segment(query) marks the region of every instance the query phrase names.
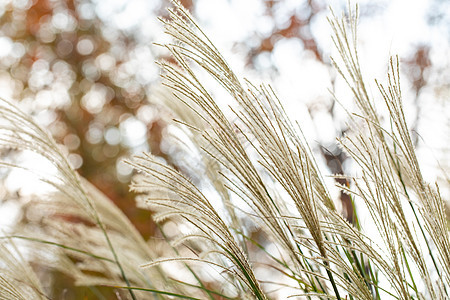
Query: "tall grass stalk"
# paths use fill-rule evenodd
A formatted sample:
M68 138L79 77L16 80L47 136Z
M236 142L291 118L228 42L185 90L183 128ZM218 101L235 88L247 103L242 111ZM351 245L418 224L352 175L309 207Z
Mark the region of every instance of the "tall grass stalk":
M0 101L1 130L0 141L3 147L34 151L53 163L57 170L56 174L43 176L41 180L54 187L54 192L33 202L44 226L38 230L25 227L3 237L0 242L0 296L6 299L43 299L55 297L45 289L27 261L35 259L73 277L78 285L111 287L123 291L120 297L133 299L166 298L204 299L269 299L291 297L313 299L447 299L450 282L450 245L444 202L440 195L438 186L427 183L423 178L404 116L398 57L391 58L386 83L376 82L382 103L389 113L387 126L383 124L363 77L357 51L357 9L340 18L332 14L329 21L333 31L332 39L339 54L332 62L350 89L359 111L348 115L352 131L337 142L355 162L358 175L346 177L351 186L337 186L351 196L357 211L366 210L376 232L370 231L360 223L351 224L342 216L298 123L292 122L270 85L256 86L236 75L210 40L180 3L173 1L169 19L162 21L173 42L163 45L172 55L177 63L161 62L163 85L151 101L163 103L176 117L172 125L180 130L173 143L191 168L184 173L165 161L148 153L139 154L127 162L137 171L131 186L139 205L152 210L163 239L144 241L126 217L103 195L73 170L61 149L49 135L15 105L4 100ZM205 80L205 73L229 94L229 106L220 105ZM34 250L26 256L19 256L23 247ZM76 217L84 222L72 222L60 215ZM3 167L20 167L4 161Z

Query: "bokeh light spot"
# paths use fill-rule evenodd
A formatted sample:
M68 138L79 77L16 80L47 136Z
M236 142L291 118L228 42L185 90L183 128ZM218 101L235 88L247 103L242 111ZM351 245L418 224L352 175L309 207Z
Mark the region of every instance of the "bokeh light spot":
M77 149L80 145L80 139L77 135L73 134L69 134L64 137L64 143L67 148L72 151Z
M68 157L70 163L74 169L77 169L81 167L83 163L83 161L82 157L78 154L71 153Z
M77 51L82 55L88 55L92 53L94 49L94 45L92 41L90 39L86 38L82 39L77 43Z
M120 131L118 128L114 127L110 127L105 131L105 135L104 136L107 143L111 145L115 145L119 144L121 140L121 136Z

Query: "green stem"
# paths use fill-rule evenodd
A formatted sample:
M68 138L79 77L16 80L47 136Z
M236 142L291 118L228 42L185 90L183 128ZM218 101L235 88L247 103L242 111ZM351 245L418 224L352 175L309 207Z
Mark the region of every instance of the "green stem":
M117 254L107 233L103 223L101 222L96 210L94 210L95 214L95 217L96 221L100 228L104 236L113 255L114 259L114 260L120 271L121 275L127 286L127 287L131 287L130 283L119 260ZM128 289L131 296L133 300L137 300L137 299L132 289Z
M92 253L79 249L71 247L61 244L54 242L29 237L13 235L12 236L8 236L0 237L0 239L10 238L14 238L26 240L55 246L68 250L84 254L93 258L115 263L115 261L108 258L92 254Z
M339 293L337 289L336 282L335 284L334 278L332 274L332 273L329 268L329 264L328 261L324 260L325 268L326 266L326 271L331 283L337 299L340 300L341 300L340 294Z
M403 247L401 247L401 252L403 256L408 272L412 282L413 288L418 298L419 300L420 298L418 292L417 287L415 283L414 278L411 271L406 255Z

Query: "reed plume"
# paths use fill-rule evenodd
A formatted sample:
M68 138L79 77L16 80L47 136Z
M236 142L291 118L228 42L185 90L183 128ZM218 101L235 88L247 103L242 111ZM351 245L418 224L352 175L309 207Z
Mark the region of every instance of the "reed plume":
M46 227L37 235L24 227L2 237L0 247L0 297L21 299L51 298L25 257L17 258L20 248L14 247L15 241L26 242L24 246L39 244L38 256L50 250L58 259L41 261L75 278L77 284L89 286L110 286L126 292L120 296L135 299L162 298L209 299L271 299L291 297L311 299L447 299L450 282L450 247L444 203L437 185L428 184L422 175L404 116L398 57L391 57L386 84L376 82L379 92L379 100L369 96L358 58L357 43L357 9L342 17L331 16L332 38L339 55L333 59L333 64L348 86L360 111L348 114L351 133L337 141L357 165L355 175L347 177L350 185L337 187L350 195L355 205L355 213L364 210L376 229L364 228L360 223L350 224L341 214L312 151L301 130L301 124L292 121L270 85L255 85L237 75L186 9L176 0L167 19L161 20L173 42L161 45L170 51L176 63L160 62L164 87L155 92L151 101L161 104L175 116L172 126L177 129L172 141L187 168L183 170L149 153L138 154L126 162L137 171L130 189L136 193L139 206L152 210L163 239L146 242L117 207L99 191L75 172L62 151L49 134L13 104L4 100L0 102L2 147L34 151L54 164L56 173L41 180L53 187L53 192L32 202L43 219ZM220 88L227 92L229 102L218 101L205 83L205 74L218 83ZM375 104L383 105L389 113L388 126L382 122ZM83 222L73 222L61 216L75 217ZM10 163L2 163L6 167L20 167Z

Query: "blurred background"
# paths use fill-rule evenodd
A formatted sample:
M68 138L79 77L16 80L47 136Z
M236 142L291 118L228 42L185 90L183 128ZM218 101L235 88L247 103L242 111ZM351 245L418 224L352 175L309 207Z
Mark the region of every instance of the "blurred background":
M157 230L148 211L136 208L133 194L128 192L132 171L122 160L134 153L149 151L176 166L181 164L166 134L170 115L151 99L160 84L159 71L154 60L170 58L164 49L153 44L168 41L156 16L167 16L168 0L0 0L0 96L6 99L20 101L24 109L51 132L58 142L66 147L70 161L80 174L96 186L121 208L146 239L155 235ZM261 82L271 83L293 119L298 120L327 174L351 174L351 165L342 151L335 146L335 139L348 131L345 111L334 101L330 91L351 111L352 99L330 62L333 49L327 18L330 14L329 5L338 15L347 10L346 0L187 0L181 1L192 13L237 73L257 84ZM448 198L450 159L450 2L445 0L379 0L375 1L360 1L360 19L359 36L361 64L373 95L378 96L373 78L384 81L390 55L398 54L402 64L403 91L406 113L420 161L427 180L441 182L444 197ZM27 223L26 207L14 200L25 193L23 175L19 171L1 170L0 174L3 186L0 190L2 225L14 220ZM85 291L69 291L70 282L62 278L58 288L65 293L67 299L78 299ZM341 194L342 212L351 222L353 217L348 196ZM1 156L12 155L5 150Z

